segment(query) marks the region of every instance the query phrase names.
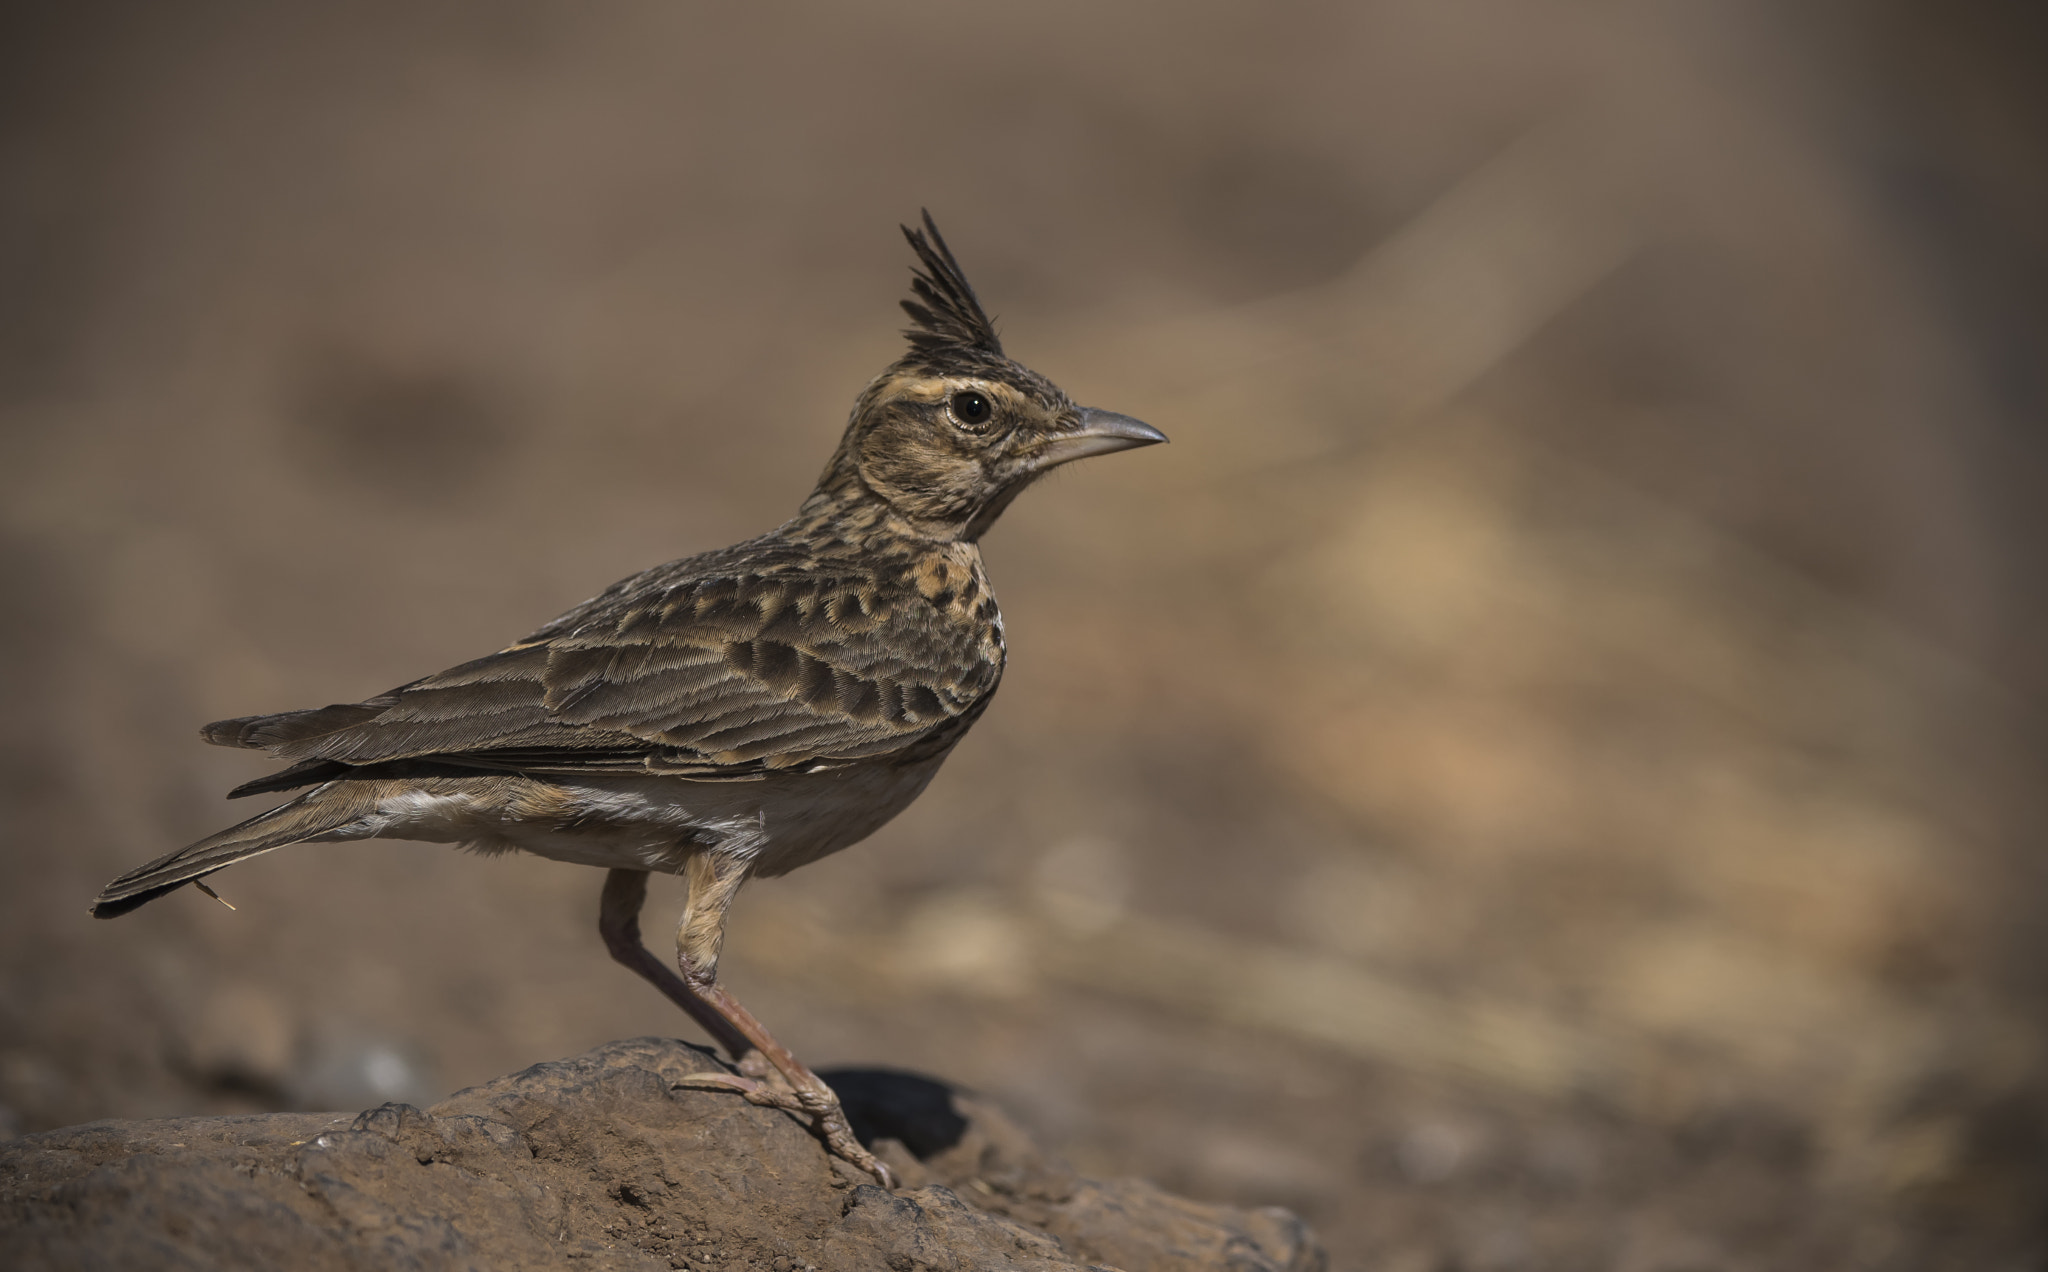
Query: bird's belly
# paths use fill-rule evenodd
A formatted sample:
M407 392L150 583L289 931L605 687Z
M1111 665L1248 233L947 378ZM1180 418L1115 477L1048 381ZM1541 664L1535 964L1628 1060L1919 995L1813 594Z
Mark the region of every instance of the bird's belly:
M919 796L943 763L944 754L911 764L879 764L856 766L834 773L771 778L787 785L771 799L764 815L771 832L752 856L751 875L777 876L860 842L893 818ZM835 779L829 784L817 784L824 777Z
M863 764L823 773L778 773L753 781L707 782L665 777L435 779L396 790L379 800L370 823L335 834L332 838L387 837L463 843L485 852L523 851L557 860L601 867L680 872L691 855L707 850L744 859L754 874L778 875L860 841L896 815L920 794L943 760L942 756L909 765Z

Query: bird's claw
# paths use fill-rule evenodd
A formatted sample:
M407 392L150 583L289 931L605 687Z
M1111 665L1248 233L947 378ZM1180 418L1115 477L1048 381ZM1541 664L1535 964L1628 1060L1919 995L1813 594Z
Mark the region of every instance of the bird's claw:
M749 1102L759 1106L775 1108L794 1113L810 1112L787 1087L778 1088L764 1081L738 1075L718 1073L693 1074L674 1082L671 1089L690 1088L724 1090L739 1094Z
M859 1142L836 1096L828 1090L792 1090L785 1084L778 1087L760 1079L725 1073L697 1073L673 1081L670 1089L690 1088L731 1091L755 1105L808 1116L831 1153L873 1176L884 1188L894 1191L899 1185L894 1173Z
M828 1090L822 1091L798 1091L795 1096L812 1116L817 1131L835 1155L874 1176L884 1189L894 1191L899 1185L893 1171L860 1143L853 1131L837 1097Z

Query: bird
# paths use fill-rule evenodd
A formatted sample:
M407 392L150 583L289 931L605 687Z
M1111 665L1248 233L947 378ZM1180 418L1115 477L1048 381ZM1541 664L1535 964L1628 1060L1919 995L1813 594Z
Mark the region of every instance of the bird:
M861 390L821 478L793 517L759 537L634 573L504 648L358 702L217 721L200 730L208 743L265 751L289 766L236 787L229 798L298 791L289 801L114 878L93 902L92 915L111 919L185 886L237 862L290 845L386 838L452 843L491 855L517 851L605 869L598 928L609 954L680 1006L732 1059L688 1081L804 1118L829 1152L893 1188L893 1174L858 1141L834 1093L719 984L717 970L728 908L747 879L781 875L862 841L913 802L992 700L1007 661L1004 627L978 541L1018 494L1055 466L1168 440L1158 429L1121 413L1078 406L1050 380L1013 360L928 210L918 228L900 227L913 253L905 352ZM651 872L686 880L673 967L646 948L639 925Z

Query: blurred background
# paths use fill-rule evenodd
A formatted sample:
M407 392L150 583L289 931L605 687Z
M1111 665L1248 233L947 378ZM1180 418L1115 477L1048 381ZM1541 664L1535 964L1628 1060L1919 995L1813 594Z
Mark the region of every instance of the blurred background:
M595 870L399 843L291 849L215 876L234 913L189 889L112 925L85 916L107 878L250 812L218 796L267 764L196 741L205 720L359 698L504 644L623 574L768 529L807 494L861 385L897 354L908 257L894 227L931 207L1019 357L1087 402L1155 422L1174 445L1079 466L1022 498L984 544L1008 619L1012 665L1001 697L922 801L865 845L742 896L723 967L729 985L812 1065L896 1064L989 1091L1085 1171L1145 1174L1192 1196L1295 1207L1322 1229L1339 1269L2041 1268L2048 1198L2043 959L2048 560L2048 21L2022 0L1792 4L1488 0L1265 4L194 3L9 4L0 18L0 748L0 1134L110 1117L416 1101L613 1038L688 1028L599 944ZM646 918L656 940L681 899L669 881Z

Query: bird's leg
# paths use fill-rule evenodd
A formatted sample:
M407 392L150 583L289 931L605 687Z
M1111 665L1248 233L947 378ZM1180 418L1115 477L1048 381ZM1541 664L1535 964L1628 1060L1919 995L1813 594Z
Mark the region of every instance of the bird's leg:
M887 1188L897 1186L892 1172L858 1142L833 1090L784 1048L738 1001L715 982L727 908L745 876L745 863L702 851L688 861L689 899L677 930L678 962L682 979L691 993L717 1013L763 1057L781 1081L775 1084L767 1073L750 1079L721 1074L694 1074L682 1084L735 1090L752 1103L810 1115L816 1130L833 1154L876 1177Z
M600 931L611 957L651 983L692 1018L737 1064L748 1060L754 1044L710 1004L697 994L677 972L647 949L642 942L638 919L646 897L648 871L614 868L608 872L601 898Z

